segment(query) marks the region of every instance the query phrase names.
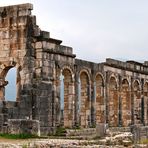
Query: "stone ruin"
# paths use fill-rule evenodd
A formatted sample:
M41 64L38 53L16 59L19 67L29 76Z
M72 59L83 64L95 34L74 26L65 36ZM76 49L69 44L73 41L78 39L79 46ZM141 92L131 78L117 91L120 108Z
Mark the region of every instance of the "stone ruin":
M61 45L62 41L57 39L51 38L49 32L42 31L36 23L36 16L32 15L30 11L34 8L32 4L27 3L27 4L0 7L0 132L5 133L18 133L22 132L39 133L47 135L58 127L62 126L67 128L80 127L86 128L90 127L94 127L99 124L106 124L110 127L128 127L135 124L148 125L148 62L141 63L133 61L128 61L124 62L112 59L106 59L106 62L102 63L95 63L88 61L77 59L71 47ZM8 101L5 94L5 88L10 83L6 81L6 77L10 69L15 67L16 69L16 101Z

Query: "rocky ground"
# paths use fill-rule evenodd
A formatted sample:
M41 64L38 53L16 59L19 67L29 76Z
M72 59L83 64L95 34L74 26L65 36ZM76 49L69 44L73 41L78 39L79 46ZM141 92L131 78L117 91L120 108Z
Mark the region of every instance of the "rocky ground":
M148 148L148 145L128 145L130 146L122 145L100 145L98 142L98 145L96 140L87 141L89 140L76 140L60 139L35 139L33 140L15 140L1 141L0 144L0 148L126 148L124 147L133 148Z
M37 139L19 140L12 140L0 139L0 148L126 148L124 147L131 148L148 148L148 145L133 145L129 138L127 138L127 135L116 135L112 137L111 138L107 137L103 139L88 140L64 139ZM122 137L123 136L125 137Z
M129 132L113 132L107 131L106 135L105 137L101 139L97 137L96 137L93 139L82 140L74 139L53 139L53 137L50 137L46 139L37 139L19 140L14 140L4 139L0 139L0 148L126 148L124 147L131 148L148 148L148 145L144 144L133 144L133 135Z

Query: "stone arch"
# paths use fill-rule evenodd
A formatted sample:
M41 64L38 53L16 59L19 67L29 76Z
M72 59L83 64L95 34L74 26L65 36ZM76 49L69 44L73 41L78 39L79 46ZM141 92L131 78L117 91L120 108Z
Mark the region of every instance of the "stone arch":
M129 82L125 77L122 81L121 86L121 101L122 115L122 125L125 126L129 126L131 123L131 102L130 87Z
M80 78L80 125L83 127L87 127L91 124L90 123L91 114L90 107L91 109L90 104L91 106L90 101L91 101L90 98L90 78L89 74L87 70L82 70L82 72L81 70L79 74Z
M147 126L148 122L148 81L145 81L143 91L143 101L142 99L143 112L142 113L144 122Z
M5 100L8 101L6 100L11 101L16 101L17 95L17 84L16 86L17 78L17 71L16 67L12 67L12 69L11 67L7 73L6 77L5 78L6 81L8 81L8 83L5 88Z
M148 96L148 81L145 81L143 90L144 92L144 96Z
M118 93L118 86L116 78L117 77L111 76L109 80L109 108L108 106L109 110L109 126L118 126L118 116L119 108L118 110L119 106Z
M91 79L90 74L88 69L82 69L79 73L79 77L80 77L82 73L86 73L86 74L88 78L88 83L90 84Z
M72 81L74 81L74 73L71 67L69 66L63 66L61 70L62 75L64 70L68 70L70 72Z
M101 72L97 72L94 76L93 80L94 79L95 82L97 75L101 76L103 83L104 84L105 83L105 79L102 73Z
M1 100L5 100L5 99L9 100L9 99L13 101L19 101L20 99L20 79L21 81L20 76L20 66L18 64L17 65L15 61L6 61L8 62L4 62L0 67L1 67L0 78L1 82L0 91L0 98ZM14 92L16 93L14 97L16 98L9 98L5 97L5 95L7 96L6 92L7 93L6 89L8 88L6 88L10 83L13 83L14 86L11 86L11 92L12 90L13 88L14 90L12 91L16 91ZM6 81L7 77L12 69L15 69L15 72L10 74L11 75L13 74L14 77L10 79L14 79L16 80L13 82L10 81L12 80L8 81L10 82Z
M64 98L63 103L63 121L64 127L72 127L73 123L74 113L74 83L72 70L68 67L63 67L61 71L61 73L63 77L63 93L64 97L63 100Z
M141 90L140 81L138 80L134 80L133 85L133 89L134 103L134 120L135 124L141 124Z
M96 124L100 123L104 123L105 121L104 111L105 111L104 96L104 80L103 76L99 73L97 73L95 79L95 84L96 98L96 106L95 104L96 112Z

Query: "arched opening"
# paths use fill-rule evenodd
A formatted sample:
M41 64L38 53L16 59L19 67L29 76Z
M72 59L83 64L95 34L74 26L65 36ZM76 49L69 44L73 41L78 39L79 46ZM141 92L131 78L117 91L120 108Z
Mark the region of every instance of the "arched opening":
M99 74L96 76L96 86L95 84L96 90L96 108L95 106L96 110L96 124L100 123L104 123L105 118L104 115L105 106L104 105L104 84L102 76Z
M61 73L60 78L60 117L61 123L59 124L64 125L64 77Z
M140 85L138 81L134 81L133 86L134 101L134 116L135 124L141 124L141 119L142 121L141 116L141 96Z
M122 81L121 92L121 101L122 115L122 125L125 126L129 126L131 123L131 103L130 90L128 81L125 79Z
M90 106L89 91L90 91L89 84L89 78L86 72L82 72L80 75L80 84L81 90L80 88L81 98L80 97L81 101L79 102L81 102L80 115L80 125L83 127L88 127L90 122Z
M148 123L148 83L147 81L144 85L144 94L143 103L142 110L143 108L142 113L143 119L143 123L147 125Z
M113 77L111 77L109 83L109 108L108 106L109 112L109 126L118 126L118 114L119 110L118 112L119 104L118 97L117 84L116 79Z
M10 101L16 101L17 93L16 78L17 80L17 71L16 67L14 67L10 69L9 70L5 78L6 81L8 81L8 83L5 87L5 100Z
M73 84L71 71L69 69L65 69L62 71L61 80L61 91L60 95L61 99L61 116L63 117L64 127L71 127L73 123L73 115L74 117L73 112L74 114L73 107L73 102L74 104L73 100L74 102L73 97L74 94L73 89Z

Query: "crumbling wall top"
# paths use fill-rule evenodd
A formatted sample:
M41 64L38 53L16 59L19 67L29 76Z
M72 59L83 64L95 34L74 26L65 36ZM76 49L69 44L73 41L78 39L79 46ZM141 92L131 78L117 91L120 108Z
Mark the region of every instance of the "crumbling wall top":
M18 7L20 11L21 10L27 9L25 10L29 9L27 10L33 10L33 4L29 3L26 3L24 4L13 5L5 6L0 7L0 11L4 9L5 8L6 9L10 9L11 8L16 9L17 8L18 10Z
M128 70L137 72L141 73L148 74L148 64L147 66L145 61L145 63L141 63L133 61L127 61L125 62L121 61L108 58L108 60L107 58L105 63L103 63L103 64L117 68Z
M3 18L8 17L6 16L11 16L9 17L14 16L12 17L17 16L24 16L31 15L31 10L33 10L33 5L29 3L25 3L27 4L22 4L16 5L6 6L0 7L0 19Z

